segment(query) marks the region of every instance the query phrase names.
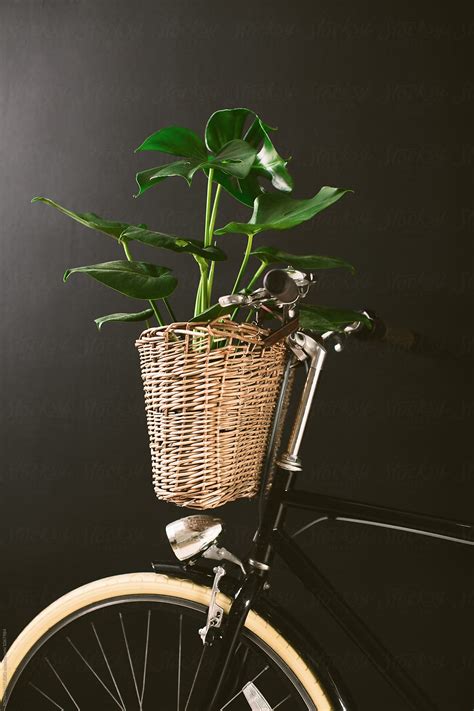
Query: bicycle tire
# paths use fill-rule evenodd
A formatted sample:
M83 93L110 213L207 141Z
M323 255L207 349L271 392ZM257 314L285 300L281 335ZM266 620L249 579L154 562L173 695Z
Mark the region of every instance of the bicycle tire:
M141 596L164 597L197 605L204 609L208 607L211 592L209 587L176 576L151 573L130 573L97 580L71 591L54 602L37 615L20 634L8 650L0 666L1 692L0 699L3 708L8 708L8 698L29 660L47 639L73 616L78 616L91 607L117 600ZM245 628L257 641L261 648L269 650L282 670L287 669L300 687L309 701L308 708L317 711L333 711L334 707L317 676L294 646L287 640L263 617L251 610L246 621ZM231 599L220 592L218 601L226 613L230 609Z

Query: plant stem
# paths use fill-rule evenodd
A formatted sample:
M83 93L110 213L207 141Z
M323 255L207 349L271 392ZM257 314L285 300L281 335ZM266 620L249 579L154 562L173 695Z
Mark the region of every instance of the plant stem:
M160 326L164 326L165 324L162 316L156 304L153 300L149 300L150 305L154 313L156 319L159 325Z
M247 244L244 256L234 285L233 289L231 293L234 294L238 291L244 274L250 257L250 253L252 249L253 235L247 235Z
M252 277L244 291L248 293L250 292L253 286L265 269L266 269L268 265L262 262ZM232 312L231 319L234 320L238 312L239 306ZM252 315L252 311L251 310L245 320L247 323Z
M205 262L199 266L201 273L196 302L200 302L199 307L201 312L209 307L208 298L208 292L207 285L209 269L209 263ZM210 246L212 240L209 238L209 231L211 216L211 212L212 192L214 169L210 168L209 170L207 188L204 233L204 247Z
M201 305L201 290L202 282L200 279L198 286L196 294L195 304L194 311L194 316L197 316L202 311L200 307ZM202 271L201 269L201 273L202 275Z
M201 268L200 296L200 302L201 312L207 309L209 305L208 301L207 284L209 269L208 263Z
M262 262L261 264L249 282L245 290L246 291L250 291L253 286L267 267L266 263Z
M132 256L129 248L127 242L123 241L122 244L124 251L128 261L133 261L133 257Z
M212 237L214 230L216 220L217 216L217 212L222 188L221 184L217 184L216 192L215 193L213 207L211 217L210 219L209 236L210 241L212 241Z
M210 240L212 244L212 238L214 231L221 191L222 186L218 184L216 189L211 217L210 220L209 230ZM209 305L211 301L213 284L216 261L215 260L211 263L210 267L207 286L208 297Z
M213 182L214 169L210 168L208 178L206 201L205 225L204 236L204 246L210 246L209 235L209 228L211 213L212 188Z
M177 320L168 298L163 298L163 301L168 312L172 320L172 321L176 322Z
M162 317L156 304L153 300L149 300L149 303L154 313L156 319L160 327L165 325ZM132 262L133 258L127 243L123 240L122 244L124 251L128 261Z

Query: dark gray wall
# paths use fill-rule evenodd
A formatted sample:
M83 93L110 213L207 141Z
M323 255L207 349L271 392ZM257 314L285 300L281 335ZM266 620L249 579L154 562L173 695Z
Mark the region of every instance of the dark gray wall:
M206 1L3 0L0 6L2 298L2 438L3 442L2 565L7 644L37 611L62 593L95 577L148 568L150 559L168 556L162 527L182 512L156 501L152 489L133 325L117 325L98 335L91 319L129 305L120 297L80 277L63 286L61 279L64 268L116 258L115 244L28 200L40 193L71 207L194 237L201 235L204 184L199 180L190 192L182 181L171 181L134 201L134 173L155 160L131 151L152 131L175 122L199 131L216 108L245 105L256 109L270 124L279 126L278 147L291 157L297 196L309 196L323 184L352 187L356 192L320 218L272 241L286 248L344 256L358 266L357 277L325 276L315 297L322 303L374 307L389 320L456 343L470 353L472 186L473 147L469 119L473 98L466 51L473 34L469 19L447 2L442 10L430 2L245 2L239 5ZM314 490L451 517L469 518L472 511L470 480L469 382L466 368L353 346L329 363L305 448L306 469L300 480ZM444 707L454 711L472 707L472 654L467 620L472 611L471 550L435 541L341 526L308 535L306 545L330 577ZM314 604L281 571L279 596L287 601L331 651L364 710L399 711L404 708ZM244 502L226 506L231 546L244 551L255 521L255 505ZM193 264L165 255L184 283L175 301L181 318L189 315L188 276ZM228 282L236 264L219 267L218 289ZM220 224L238 213L228 200ZM225 239L231 253L241 237L231 236Z

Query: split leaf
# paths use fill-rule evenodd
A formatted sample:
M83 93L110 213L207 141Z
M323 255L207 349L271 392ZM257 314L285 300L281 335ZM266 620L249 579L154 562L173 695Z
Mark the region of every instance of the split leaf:
M350 190L324 186L313 198L296 200L286 195L265 193L255 200L253 213L248 223L229 222L226 226L215 231L215 234L220 235L230 233L253 235L263 231L288 229L296 226L310 219L337 201Z
M255 112L245 108L217 110L210 118L207 124L205 134L207 148L213 151L219 151L225 143L233 139L241 138L256 149L256 154L249 176L242 180L228 179L217 172L215 179L230 193L237 199L247 205L252 206L256 197L264 191L258 180L259 175L269 179L275 188L280 191L290 192L293 188L293 181L286 167L288 161L282 158L276 150L270 137L270 131L275 130L263 122ZM246 127L250 123L248 130Z
M178 126L170 126L161 129L149 136L135 151L158 151L174 155L195 159L199 161L206 160L207 156L206 146L203 141L196 133L189 129Z

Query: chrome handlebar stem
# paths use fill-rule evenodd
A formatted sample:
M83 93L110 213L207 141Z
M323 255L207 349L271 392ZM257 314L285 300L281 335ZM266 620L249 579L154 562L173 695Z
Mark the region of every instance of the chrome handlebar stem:
M277 463L279 467L291 471L301 471L302 467L299 452L322 368L327 352L325 348L315 339L308 335L301 332L297 332L288 338L289 347L296 351L295 355L299 358L298 351L302 352L310 361L308 372L289 439L286 451L279 457Z

